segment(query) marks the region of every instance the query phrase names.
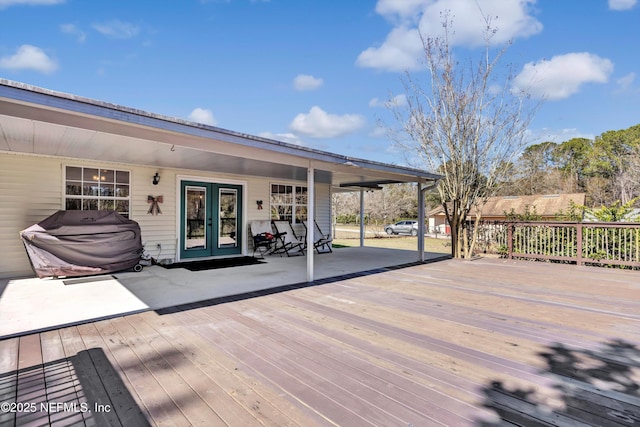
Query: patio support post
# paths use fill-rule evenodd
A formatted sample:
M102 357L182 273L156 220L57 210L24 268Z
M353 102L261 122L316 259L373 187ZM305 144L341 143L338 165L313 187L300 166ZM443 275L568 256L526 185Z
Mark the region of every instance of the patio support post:
M364 223L364 188L361 187L360 190L360 213L359 211L360 217L360 247L364 247L365 230Z
M436 187L438 181L434 180L430 185L423 187L421 182L418 181L417 185L418 189L418 242L419 262L425 262L424 246L425 224L425 196L426 192Z
M315 209L315 190L314 169L310 161L307 171L307 222L308 228L306 237L307 255L307 282L312 282L314 279L314 231Z
M425 232L424 228L425 220L425 193L421 183L419 182L417 183L418 193L418 231L417 235L418 239L418 243L417 247L419 256L418 259L420 262L424 262L425 258L424 249L424 238Z

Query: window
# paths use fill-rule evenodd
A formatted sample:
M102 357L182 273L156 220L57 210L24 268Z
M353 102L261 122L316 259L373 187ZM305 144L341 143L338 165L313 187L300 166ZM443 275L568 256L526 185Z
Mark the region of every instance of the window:
M114 210L128 218L130 210L130 172L110 169L67 166L65 177L65 210Z
M271 191L270 201L271 209L271 220L285 220L294 223L300 223L307 218L307 187L299 186L276 184L271 184Z

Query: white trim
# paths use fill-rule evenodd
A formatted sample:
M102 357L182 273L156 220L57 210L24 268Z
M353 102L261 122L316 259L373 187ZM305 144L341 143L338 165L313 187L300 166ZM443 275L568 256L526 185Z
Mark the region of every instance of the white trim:
M236 256L248 256L248 245L245 230L248 229L247 211L248 191L248 181L244 180L238 180L226 178L219 178L207 176L176 174L176 194L175 213L176 247L175 262L179 262L184 261L181 257L180 243L182 230L180 225L181 215L181 181L192 181L216 184L224 184L237 185L242 187L242 221L242 240L241 253L235 255L215 256L199 258L187 258L191 261L224 258L228 258Z
M119 200L124 200L128 201L129 207L127 214L129 219L132 219L133 209L133 172L131 169L114 167L102 167L101 165L109 162L94 161L94 163L101 166L89 166L80 164L60 162L62 179L61 184L61 210L66 210L66 203L67 197L83 200L90 199L104 199L116 201ZM73 167L82 169L81 185L85 183L83 176L84 176L84 169L88 169L92 168L97 169L113 170L115 172L127 172L129 175L129 180L128 184L129 190L129 194L127 197L107 196L100 196L68 195L66 193L66 188L67 180L66 171L67 167ZM113 184L117 185L117 181Z
M314 279L314 247L315 225L315 171L313 167L313 163L309 161L309 166L307 170L307 227L308 225L306 240L307 248L307 282L312 282Z
M178 180L177 183L181 181L187 180L218 184L223 184L240 185L244 187L248 184L246 180L240 180L225 178L217 178L209 176L205 177L196 175L191 175L177 174L176 176Z
M282 164L305 166L312 162L318 170L318 162L329 164L327 171L347 164L349 168L355 166L378 172L402 175L409 183L422 179L436 179L441 177L419 169L404 167L368 160L355 158L220 128L148 112L92 99L51 90L35 86L0 78L0 104L22 104L29 108L15 116L38 121L41 111L58 110L65 116L57 120L59 125L70 117L82 116L88 121L109 121L116 125L112 133L127 136L143 130L155 133L150 139L162 143L195 148L191 143L195 139L199 140L198 147L209 147L211 139L232 145L254 156L242 156L264 161L265 152L271 154L276 158L288 157ZM188 136L179 143L175 143L175 134ZM91 124L86 125L91 128Z
M359 246L364 248L365 228L364 224L365 212L365 208L364 197L365 193L363 188L360 188L359 193L359 220L360 224L359 231Z
M293 186L293 199L291 204L292 210L292 222L291 220L292 225L296 225L296 207L301 206L307 206L307 220L309 217L308 209L309 203L309 194L308 181L270 181L269 184L268 195L269 193L269 220L274 220L271 218L272 208L271 196L272 196L272 185ZM307 204L302 204L296 203L296 195L298 194L296 191L296 187L307 188ZM286 206L287 204L282 205Z

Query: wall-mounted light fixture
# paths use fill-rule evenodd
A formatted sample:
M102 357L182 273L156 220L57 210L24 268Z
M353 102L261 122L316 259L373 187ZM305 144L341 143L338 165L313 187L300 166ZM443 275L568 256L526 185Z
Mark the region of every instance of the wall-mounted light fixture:
M157 185L158 184L160 180L160 176L158 172L157 171L153 177L153 182L152 180L153 185Z

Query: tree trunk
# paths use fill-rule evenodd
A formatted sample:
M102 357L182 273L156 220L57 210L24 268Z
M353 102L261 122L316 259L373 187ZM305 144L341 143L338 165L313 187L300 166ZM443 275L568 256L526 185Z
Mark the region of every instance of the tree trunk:
M477 213L476 215L473 232L472 239L469 245L468 257L466 258L470 259L473 256L477 242L479 233L479 225L481 218L481 213Z
M453 200L451 204L451 210L447 203L443 203L443 207L445 212L445 216L449 224L450 228L451 251L451 255L454 259L459 257L459 224L460 222L458 212L459 214L458 208L459 204L459 200Z
M463 254L462 258L466 259L470 258L469 254L468 235L468 229L467 227L463 227L462 240L462 245L461 243L462 249L462 254Z

